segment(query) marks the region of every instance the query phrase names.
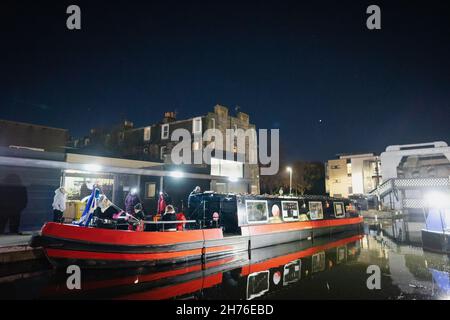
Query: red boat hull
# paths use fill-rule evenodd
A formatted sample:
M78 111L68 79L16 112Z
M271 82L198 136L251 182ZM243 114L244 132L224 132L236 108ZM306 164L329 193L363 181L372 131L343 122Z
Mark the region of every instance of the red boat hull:
M362 217L340 219L284 223L276 224L252 225L241 227L241 235L233 236L224 236L221 229L214 229L192 230L176 232L140 232L82 227L55 223L46 223L41 231L41 235L32 240L32 246L42 246L49 260L56 266L63 266L74 264L84 267L117 267L168 264L203 259L237 253L242 251L327 235L345 231L362 230Z

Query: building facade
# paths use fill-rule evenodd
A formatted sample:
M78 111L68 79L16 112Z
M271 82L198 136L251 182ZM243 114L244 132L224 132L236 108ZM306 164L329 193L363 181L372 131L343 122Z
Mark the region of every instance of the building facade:
M325 163L326 173L326 191L330 196L341 197L348 197L352 195L367 194L381 183L380 164L379 157L370 152L366 154L342 155L337 159L330 160Z
M164 163L167 168L176 168L181 171L194 172L220 177L229 177L228 182L221 179L212 179L209 185L202 186L206 189L226 193L249 193L258 194L260 190L259 181L259 163L249 164L250 157L257 152L257 144L256 137L248 137L244 139L245 150L239 154L237 146L238 142L237 136L233 136L231 143L227 143L227 129L241 130L255 129L255 125L250 123L249 115L238 111L235 116L230 115L227 106L216 105L213 111L206 114L186 119L177 120L175 112L166 112L161 122L159 123L137 128L129 121L109 131L98 129L93 129L89 136L76 140L75 146L80 153L105 155L131 159ZM208 146L212 149L210 163L203 162L189 165L176 165L171 156L172 151L179 141L171 141L172 133L178 129L185 129L190 133L191 143L191 151L190 158L193 163L194 157L202 158L203 150ZM205 140L202 138L207 130L219 130L224 141L218 142L213 138Z

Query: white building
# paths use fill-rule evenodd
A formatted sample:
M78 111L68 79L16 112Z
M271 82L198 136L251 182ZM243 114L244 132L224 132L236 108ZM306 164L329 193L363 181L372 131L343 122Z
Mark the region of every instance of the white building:
M426 206L424 198L429 191L442 190L449 193L450 183L449 179L450 173L450 147L443 141L425 143L388 146L385 151L380 155L381 167L383 182L373 193L378 195L384 208L399 210L410 213L415 212L423 215L423 210Z
M397 145L388 146L385 151L380 156L382 171L382 175L384 180L395 178L412 178L435 177L446 177L450 176L450 149L446 142L441 141L435 142L417 144Z
M380 182L379 165L379 158L372 153L362 154L342 155L337 159L329 160L326 164L326 189L330 196L341 197L346 197L357 194L367 194L378 186Z

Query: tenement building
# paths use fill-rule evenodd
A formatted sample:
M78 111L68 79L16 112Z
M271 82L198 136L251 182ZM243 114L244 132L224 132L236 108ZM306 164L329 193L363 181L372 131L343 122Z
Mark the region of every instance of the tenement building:
M256 155L257 149L257 138L248 134L244 139L245 148L238 148L238 138L236 134L231 136L227 135L227 129L241 130L255 129L255 125L250 123L250 119L248 114L241 112L231 115L227 107L216 104L213 111L186 119L177 119L175 112L166 112L161 122L137 128L129 121L125 121L122 125L114 127L110 130L92 129L89 135L74 142L75 152L94 155L98 155L164 163L165 169L186 172L208 174L213 177L208 185L203 184L202 189L212 190L227 193L259 193L259 167L257 161L250 163L252 155ZM184 129L191 135L191 164L175 164L170 154L179 141L172 141L172 133L178 129ZM202 158L203 150L208 146L212 149L211 158L207 157L209 162L202 161L193 163L196 156ZM217 136L205 139L202 138L208 129L220 131L223 141L216 141ZM171 192L179 192L181 185ZM181 190L186 193L191 190ZM165 189L169 188L168 184Z

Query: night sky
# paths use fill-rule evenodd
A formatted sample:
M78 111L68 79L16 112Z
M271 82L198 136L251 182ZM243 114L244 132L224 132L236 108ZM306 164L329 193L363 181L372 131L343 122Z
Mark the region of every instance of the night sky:
M90 128L114 125L127 118L139 126L160 122L164 111L177 111L179 119L205 114L217 103L230 107L231 111L238 105L259 128L280 128L282 144L288 158L308 160L324 160L334 157L336 153L383 151L387 145L442 140L450 142L450 7L447 1L289 1L104 1L16 1L1 2L0 34L2 41L0 56L0 118L66 128L75 136L87 134ZM80 5L82 13L82 31L69 31L66 27L66 7L71 4ZM371 3L381 6L382 30L369 31L366 27L366 9Z

